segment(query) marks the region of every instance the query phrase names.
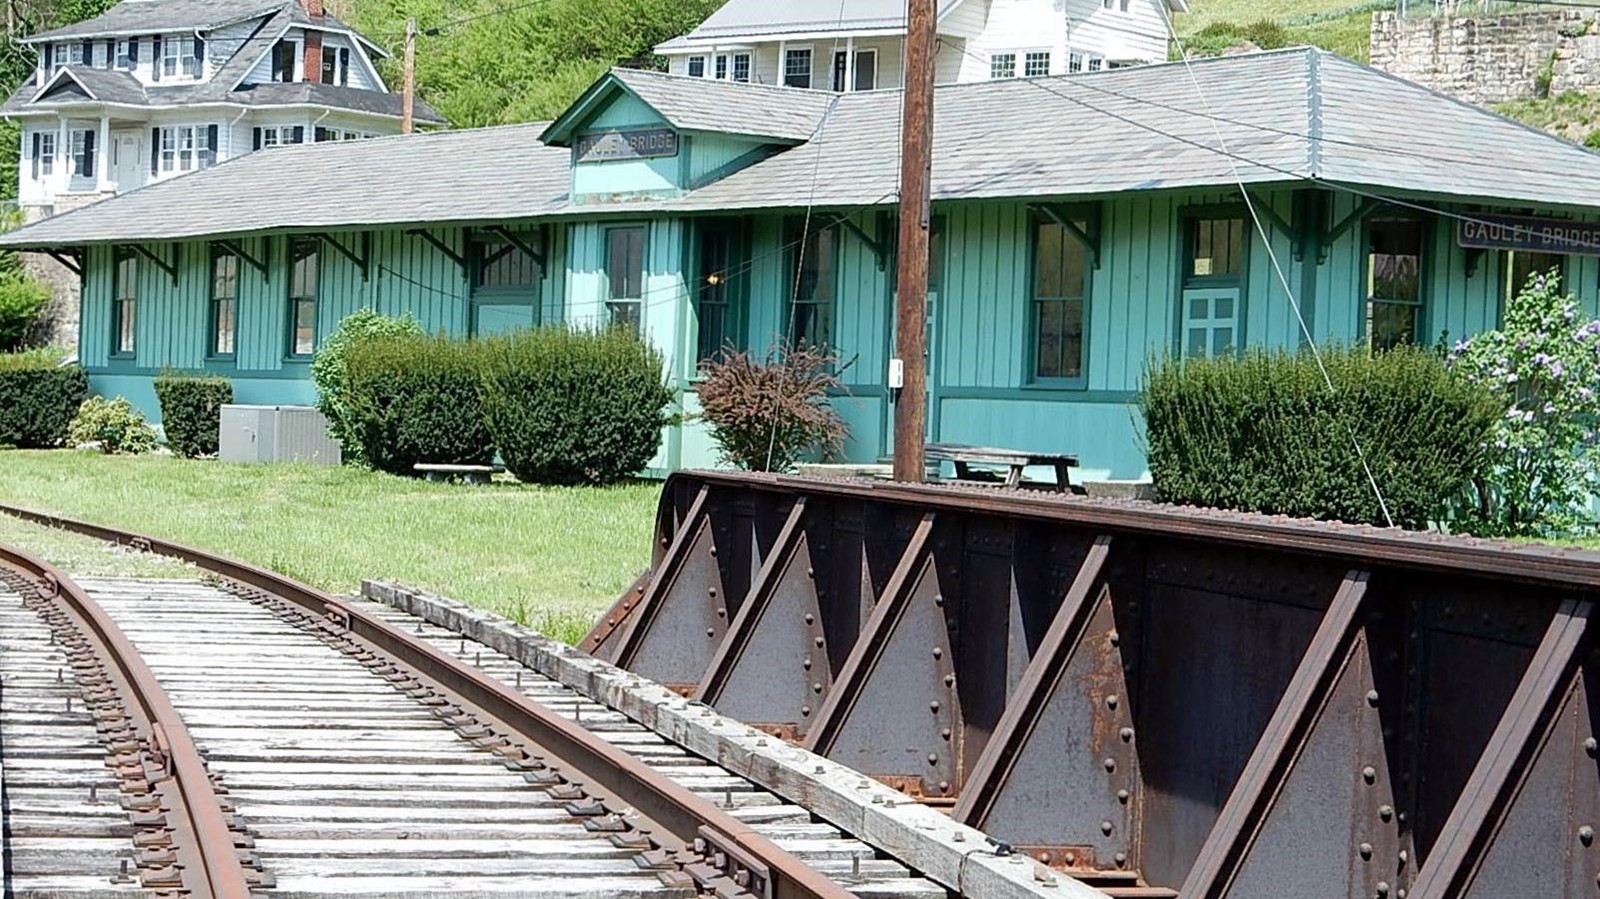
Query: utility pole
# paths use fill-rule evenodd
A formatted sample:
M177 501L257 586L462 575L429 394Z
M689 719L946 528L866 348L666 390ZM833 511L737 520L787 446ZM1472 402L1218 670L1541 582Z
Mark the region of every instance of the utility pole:
M897 273L896 352L904 374L895 408L893 471L895 481L917 483L925 479L926 375L926 313L929 253L931 157L933 120L935 27L934 0L907 0L907 33L905 45L905 78L903 104Z
M404 48L401 134L413 133L414 123L413 115L415 92L415 49L417 33L416 18L407 19Z

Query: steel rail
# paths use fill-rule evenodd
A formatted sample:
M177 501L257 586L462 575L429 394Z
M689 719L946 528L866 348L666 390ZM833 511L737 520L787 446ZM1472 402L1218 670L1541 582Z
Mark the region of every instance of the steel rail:
M649 767L643 762L478 669L465 664L388 622L329 594L283 575L195 548L133 532L2 504L0 512L39 524L87 535L113 543L187 561L206 571L286 600L317 616L335 619L347 632L461 697L547 753L586 786L608 793L666 832L681 846L710 846L709 852L757 862L769 878L769 899L851 899L852 894L718 807Z
M973 512L1029 520L1070 524L1088 529L1165 537L1187 537L1250 547L1263 547L1345 560L1363 568L1382 561L1402 568L1462 572L1488 578L1594 591L1600 588L1600 552L1580 548L1545 546L1333 522L1126 500L1098 499L954 484L916 485L861 479L812 478L758 473L695 470L670 474L664 489L670 493L677 483L839 499L869 500L925 511Z
M164 768L161 780L152 782L152 788L160 792L181 880L190 899L249 899L250 887L223 809L201 755L165 691L132 642L100 606L66 575L31 553L0 544L0 563L38 584L48 597L56 598L77 629L90 643L97 657L107 663L106 670L136 730Z

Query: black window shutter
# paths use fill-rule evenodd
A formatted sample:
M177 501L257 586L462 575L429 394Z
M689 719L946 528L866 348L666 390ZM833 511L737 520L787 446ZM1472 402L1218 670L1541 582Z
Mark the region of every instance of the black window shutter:
M85 39L82 43L82 48L84 60L83 64L87 67L93 67L93 42Z
M328 133L326 128L319 126L314 129L314 141L318 143L324 142L328 140Z
M85 132L84 170L80 174L85 177L95 177L97 172L95 164L96 142L97 133L93 129Z
M194 56L198 67L203 73L205 54L205 47L206 43L204 39L197 36L194 41Z
M159 172L159 165L161 149L161 132L160 128L151 128L151 174L156 176Z
M131 63L136 66L138 64L140 56L139 50L140 40L136 38L130 38L128 42L129 44L129 58Z
M47 71L52 67L54 58L54 44L45 44L43 56L44 66Z
M36 181L39 177L42 137L41 133L36 132L32 134L31 155L31 177Z
M105 58L104 67L110 69L115 67L115 40L108 40L104 42Z
M284 80L283 75L284 71L285 51L286 42L280 39L273 47L272 56L272 69L271 80L275 81L280 81Z
M347 86L349 81L350 52L348 48L339 48L340 72L340 76L339 81L340 85Z
M254 126L252 139L253 143L252 150L260 150L262 146L262 128Z
M152 81L159 81L161 77L162 58L161 49L161 36L152 37L151 43L152 51L151 55L152 65Z
M293 129L292 143L299 144L304 142L304 126L295 126Z
M213 155L213 161L218 150L219 138L219 126L215 124L207 125L207 146Z

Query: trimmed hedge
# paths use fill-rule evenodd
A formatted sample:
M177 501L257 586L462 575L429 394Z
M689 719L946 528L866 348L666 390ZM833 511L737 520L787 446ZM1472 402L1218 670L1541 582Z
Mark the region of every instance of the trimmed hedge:
M1372 354L1364 348L1337 348L1322 351L1335 390L1330 393L1312 353L1252 352L1238 358L1153 361L1139 397L1147 429L1149 467L1160 499L1177 503L1382 525L1386 521L1351 439L1358 441L1396 524L1417 529L1445 518L1486 462L1492 424L1503 411L1486 391L1449 372L1434 352L1405 348Z
M93 396L83 402L69 428L69 438L75 446L94 444L102 454L140 454L153 450L156 445L156 432L146 421L142 413L124 397L118 396L109 400L100 396Z
M217 455L219 447L221 406L233 402L233 390L230 379L221 376L195 375L178 372L166 372L155 378L154 387L161 408L163 428L170 448L179 455L190 458Z
M357 337L344 348L341 388L348 431L374 468L399 475L415 475L414 465L420 462L482 465L491 463L495 454L480 399L480 345L475 342L408 334Z
M342 319L337 327L319 346L311 364L311 374L318 393L317 407L328 420L330 435L341 444L343 458L346 462L372 464L355 434L348 410L348 400L343 391L345 356L351 343L372 338L407 335L421 336L423 332L419 323L410 314L397 318L383 316L369 308L363 308Z
M484 403L489 430L508 469L524 482L563 484L611 483L640 472L658 450L671 396L663 381L663 359L658 352L621 328L592 330L553 325L494 338L484 344Z
M61 366L56 355L42 351L8 355L0 354L0 443L25 448L47 448L60 446L67 440L69 426L89 391L88 376L80 366Z

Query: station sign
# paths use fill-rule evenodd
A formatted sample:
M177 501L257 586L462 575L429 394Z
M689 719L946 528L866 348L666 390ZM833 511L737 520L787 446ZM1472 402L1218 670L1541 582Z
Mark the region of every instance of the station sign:
M577 139L575 148L577 161L581 163L677 156L679 149L679 133L671 128L613 130L583 135Z
M1497 249L1558 254L1600 256L1600 223L1548 218L1471 213L1468 217L1458 220L1457 239L1459 245L1466 248Z

